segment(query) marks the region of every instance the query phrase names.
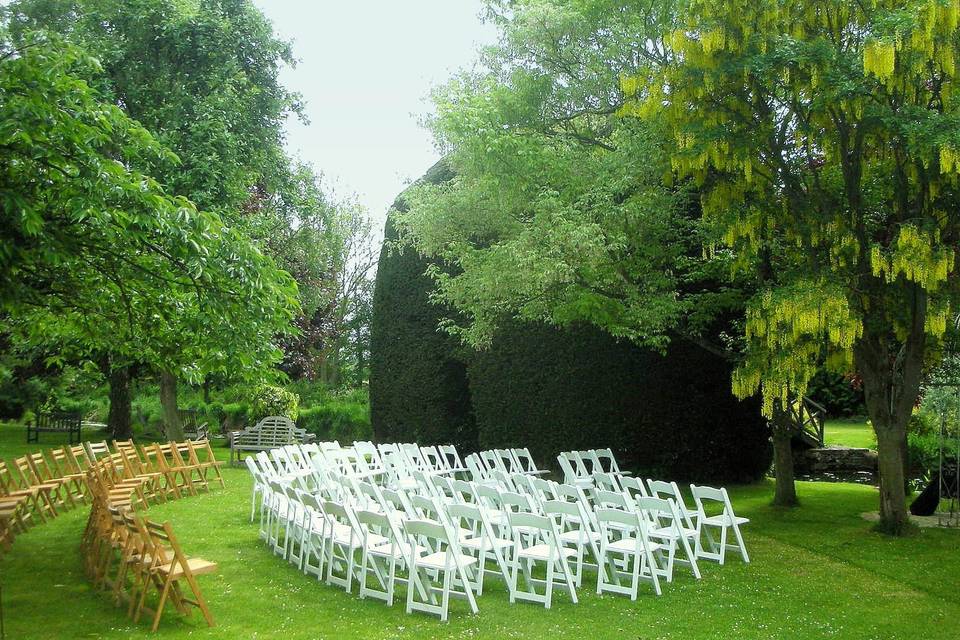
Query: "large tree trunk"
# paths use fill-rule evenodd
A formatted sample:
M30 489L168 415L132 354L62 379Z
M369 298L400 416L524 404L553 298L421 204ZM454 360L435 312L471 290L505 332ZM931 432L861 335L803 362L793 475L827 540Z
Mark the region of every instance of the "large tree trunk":
M108 426L114 440L127 440L132 438L132 423L130 377L130 367L124 366L111 369L108 377L109 381L109 401Z
M775 493L773 505L784 507L793 507L799 504L796 492L792 440L797 428L788 412L776 405L771 425L773 435L774 455Z
M177 380L175 374L168 371L162 371L160 375L160 400L162 409L165 437L169 440L184 441L184 433L179 417L177 401Z
M855 346L854 351L857 368L862 378L867 412L877 436L880 495L880 515L879 530L894 535L903 535L911 530L906 503L905 478L905 446L908 423L920 389L926 337L924 329L926 298L922 290L917 290L914 297L912 313L913 322L903 341L893 339L886 331L878 330L870 323L865 323L864 335Z

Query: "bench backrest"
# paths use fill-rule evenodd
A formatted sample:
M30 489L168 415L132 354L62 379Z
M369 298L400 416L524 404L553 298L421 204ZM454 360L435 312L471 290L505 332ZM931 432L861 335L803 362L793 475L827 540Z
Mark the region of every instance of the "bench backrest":
M280 416L271 416L263 419L255 425L234 434L232 442L236 446L278 447L290 444L302 443L306 435L306 430L297 428L291 419Z
M35 421L36 427L43 429L64 430L75 430L79 428L82 418L80 412L60 411L37 411Z

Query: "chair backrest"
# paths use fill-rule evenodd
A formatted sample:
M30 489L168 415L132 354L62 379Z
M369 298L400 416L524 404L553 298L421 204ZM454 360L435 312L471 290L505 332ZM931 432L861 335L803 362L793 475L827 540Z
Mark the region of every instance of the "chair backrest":
M622 493L613 491L598 490L595 491L595 500L598 507L621 509L631 511L635 508L630 504Z
M494 453L499 460L501 469L510 474L518 473L522 470L518 461L510 449L495 449Z
M576 464L577 472L579 477L589 477L595 471L602 471L592 457L592 451L586 450L572 451L572 461Z
M464 464L455 446L453 445L440 445L438 448L446 463L446 468L460 470L465 469Z
M603 507L599 507L595 510L596 518L601 528L601 530L606 536L611 524L616 525L615 529L621 530L625 527L632 531L642 532L642 524L638 513L622 509Z
M616 474L620 474L621 470L611 449L610 448L600 449L594 451L601 463L605 460L607 461L605 468L610 472Z
M529 473L539 471L528 448L514 448L511 451L519 466L521 473Z
M637 478L630 476L619 476L618 478L624 493L632 500L637 496L648 496L649 494L643 481Z
M465 460L466 465L472 476L474 482L480 482L489 479L489 473L483 464L478 454L474 453L467 456Z
M477 503L476 487L470 482L463 480L454 479L451 484L454 491L460 503Z
M420 452L425 465L425 469L431 471L445 471L447 467L444 465L444 460L436 446L420 446Z
M596 487L603 490L610 491L621 492L622 488L616 477L612 474L603 472L594 472L592 475Z
M494 450L486 450L479 452L479 457L482 462L488 471L498 470L506 473L508 470L501 459Z
M697 511L701 518L711 515L707 511L711 511L705 503L718 503L724 514L732 518L735 515L728 494L724 488L716 488L691 484L691 491L697 507Z
M564 475L564 482L571 483L575 481L578 477L575 464L572 461L570 457L571 452L562 452L557 457L558 462Z
M669 498L649 497L637 497L636 504L640 512L645 518L647 522L658 527L674 527L676 531L679 531L683 524L682 520L675 501Z
M504 491L500 493L501 500L505 511L516 512L537 512L535 506L529 497L525 495L508 491Z

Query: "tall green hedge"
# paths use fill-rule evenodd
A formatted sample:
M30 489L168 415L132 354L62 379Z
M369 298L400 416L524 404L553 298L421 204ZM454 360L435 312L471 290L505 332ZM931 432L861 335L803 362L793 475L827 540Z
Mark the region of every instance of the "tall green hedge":
M540 325L517 325L503 328L488 351L474 352L463 349L450 337L436 331L442 312L427 300L433 284L424 274L428 263L409 249L401 253L388 248L397 233L388 218L375 289L371 343L370 403L372 428L378 441L451 442L468 451L491 447L528 446L539 463L554 466L558 451L609 446L623 463L656 477L710 481L750 480L760 476L770 467L771 455L767 429L756 402L738 402L730 392L730 364L694 345L675 340L666 357L617 340L594 328L559 329ZM441 162L422 179L439 184L452 176ZM394 206L404 208L402 194Z
M371 421L375 436L380 441L417 441L423 443L454 443L467 449L476 448L476 432L467 384L465 363L457 355L458 349L455 339L436 331L442 313L427 300L433 284L424 273L428 263L410 249L400 252L391 249L390 244L397 236L389 217L385 230L385 243L380 256L373 300L373 317L371 329L371 364L370 383ZM442 162L432 168L422 180L439 184L453 176ZM402 211L405 206L402 194L393 207Z
M745 481L761 477L771 464L768 432L757 401L740 402L730 394L730 367L726 362L695 345L675 340L665 356L618 341L592 327L564 329L540 325L518 325L502 329L490 349L473 355L469 368L470 389L478 427L479 447L528 446L536 460L551 464L562 450L610 447L622 463L653 477L708 481Z

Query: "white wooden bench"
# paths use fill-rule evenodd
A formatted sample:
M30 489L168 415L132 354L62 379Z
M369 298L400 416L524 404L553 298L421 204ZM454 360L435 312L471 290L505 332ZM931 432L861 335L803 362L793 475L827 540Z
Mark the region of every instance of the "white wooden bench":
M308 434L305 429L297 428L293 421L285 417L279 416L271 416L262 419L254 426L232 433L230 443L231 453L230 462L234 465L235 455L237 464L241 463L241 455L243 451L265 451L291 444L297 444L311 441L314 437L313 434Z

